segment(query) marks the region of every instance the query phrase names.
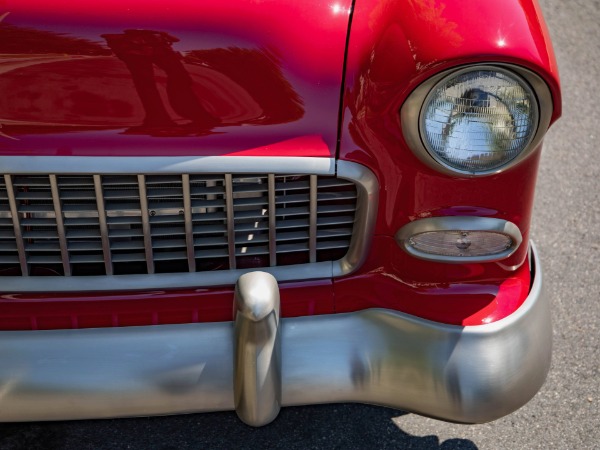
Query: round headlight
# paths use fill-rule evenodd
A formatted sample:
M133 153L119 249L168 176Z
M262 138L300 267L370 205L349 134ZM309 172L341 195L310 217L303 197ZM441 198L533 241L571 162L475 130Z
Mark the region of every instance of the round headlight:
M490 67L480 68L475 67L457 71L441 79L431 90L424 101L419 122L419 129L422 141L429 154L441 164L460 172L477 173L495 171L513 160L530 144L537 130L539 119L538 105L534 92L527 82L516 74L501 68Z

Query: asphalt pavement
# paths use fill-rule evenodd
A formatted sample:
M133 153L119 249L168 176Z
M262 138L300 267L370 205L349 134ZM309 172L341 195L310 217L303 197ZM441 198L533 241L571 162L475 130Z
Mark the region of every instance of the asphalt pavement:
M552 367L547 382L535 398L520 410L500 420L485 425L462 425L450 424L391 409L358 405L336 405L284 408L275 423L256 430L242 424L233 413L196 414L184 416L92 421L0 425L0 449L64 448L69 449L179 449L194 448L376 449L600 449L600 270L600 165L596 158L600 158L600 0L539 0L553 38L561 73L564 96L563 118L551 129L546 138L538 184L532 235L542 256L546 287L552 306L554 325L554 350Z

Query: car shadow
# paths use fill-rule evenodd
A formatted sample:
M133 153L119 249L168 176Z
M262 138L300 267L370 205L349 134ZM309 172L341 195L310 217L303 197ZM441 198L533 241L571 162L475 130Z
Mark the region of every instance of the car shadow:
M231 412L141 418L38 423L0 424L0 448L5 449L165 449L287 449L388 449L443 450L474 450L478 448L472 441L465 439L449 439L443 442L435 435L423 436L413 436L404 431L392 420L407 413L399 410L365 405L341 404L283 408L277 420L265 427L253 428L245 425Z

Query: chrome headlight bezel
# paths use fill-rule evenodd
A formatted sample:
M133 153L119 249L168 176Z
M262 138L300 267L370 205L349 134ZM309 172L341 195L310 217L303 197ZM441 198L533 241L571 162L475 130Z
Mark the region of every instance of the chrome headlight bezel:
M552 96L546 83L535 73L522 67L503 63L486 63L457 67L440 73L428 79L417 87L408 97L402 106L399 114L403 135L409 147L418 158L428 166L438 171L455 176L477 177L498 174L516 165L526 158L537 148L549 126L553 109ZM456 168L448 164L432 151L428 150L422 136L421 129L425 105L435 89L448 79L470 72L483 71L498 71L527 84L533 93L534 99L537 103L537 125L528 142L517 156L498 167L488 170L475 171Z

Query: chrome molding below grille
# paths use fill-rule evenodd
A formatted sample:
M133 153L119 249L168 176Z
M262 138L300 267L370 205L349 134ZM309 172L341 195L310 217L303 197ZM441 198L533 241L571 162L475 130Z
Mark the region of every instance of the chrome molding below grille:
M259 157L177 158L91 158L97 165L80 157L56 157L62 164L45 157L30 157L26 173L18 168L24 164L21 157L0 157L0 165L6 174L0 180L0 277L3 292L48 292L159 289L233 285L243 273L260 269L274 275L278 281L326 278L348 274L360 265L368 250L377 208L378 184L372 172L358 164L340 161L335 171L335 161L327 158L265 158ZM62 166L62 171L44 173L39 165ZM293 173L289 161L284 162L282 172L276 169L282 160L295 160ZM106 160L120 162L111 170ZM76 172L73 159L83 163ZM164 167L156 167L158 159L163 161ZM183 159L191 164L185 168Z

